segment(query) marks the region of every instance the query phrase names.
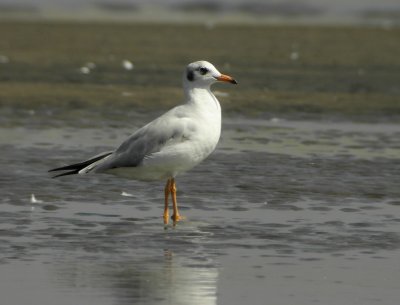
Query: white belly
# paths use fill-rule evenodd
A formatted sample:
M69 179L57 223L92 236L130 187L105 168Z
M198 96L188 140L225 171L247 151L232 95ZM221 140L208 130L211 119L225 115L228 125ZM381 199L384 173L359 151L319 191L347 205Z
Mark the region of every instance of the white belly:
M153 154L145 158L141 164L135 167L123 167L107 170L106 173L130 179L148 181L167 179L178 175L189 170L208 157L215 148L218 140L204 142L192 141L184 142L178 145L168 146L161 151Z

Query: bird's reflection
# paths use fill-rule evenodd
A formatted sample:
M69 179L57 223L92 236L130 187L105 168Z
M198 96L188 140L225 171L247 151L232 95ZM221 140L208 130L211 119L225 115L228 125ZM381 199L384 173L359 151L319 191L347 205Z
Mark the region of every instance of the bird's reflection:
M111 298L113 304L167 304L184 305L198 304L209 305L217 303L216 296L217 290L218 270L210 259L202 257L197 253L195 257L179 256L167 249L162 255L154 256L144 256L139 259L108 262L104 260L97 264L91 260L75 260L57 267L57 287L65 289L66 284L79 300L79 296L75 293L90 294L94 304L101 298Z

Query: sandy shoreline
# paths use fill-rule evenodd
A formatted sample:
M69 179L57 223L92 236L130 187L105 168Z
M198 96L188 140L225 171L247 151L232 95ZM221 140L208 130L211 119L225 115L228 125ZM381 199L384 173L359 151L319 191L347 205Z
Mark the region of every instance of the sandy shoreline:
M206 59L216 64L220 70L233 75L239 80L240 84L235 90L226 86L214 86L226 112L259 115L268 112L281 114L292 113L331 114L349 116L380 116L384 119L396 120L400 113L400 72L400 52L399 29L314 26L281 26L219 25L212 28L199 25L188 25L125 23L17 22L1 22L0 31L0 53L2 60L0 64L0 106L35 109L49 107L60 107L66 110L85 107L137 107L145 109L166 109L181 101L180 83L183 67L189 62L200 59ZM121 66L124 60L130 60L135 67L128 71ZM87 65L95 67L90 70Z

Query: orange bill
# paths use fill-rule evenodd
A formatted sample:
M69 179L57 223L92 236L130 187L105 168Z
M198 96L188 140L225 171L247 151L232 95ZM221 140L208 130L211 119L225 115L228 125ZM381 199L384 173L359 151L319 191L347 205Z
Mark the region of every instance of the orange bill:
M234 84L237 84L237 81L233 78L232 77L227 75L222 74L218 77L216 77L217 80L227 82Z

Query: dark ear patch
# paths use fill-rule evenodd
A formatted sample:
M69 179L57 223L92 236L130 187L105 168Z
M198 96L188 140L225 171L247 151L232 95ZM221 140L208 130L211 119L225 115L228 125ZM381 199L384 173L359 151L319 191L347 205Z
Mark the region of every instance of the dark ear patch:
M189 81L193 81L194 79L194 72L190 70L188 71L187 72L187 78Z

